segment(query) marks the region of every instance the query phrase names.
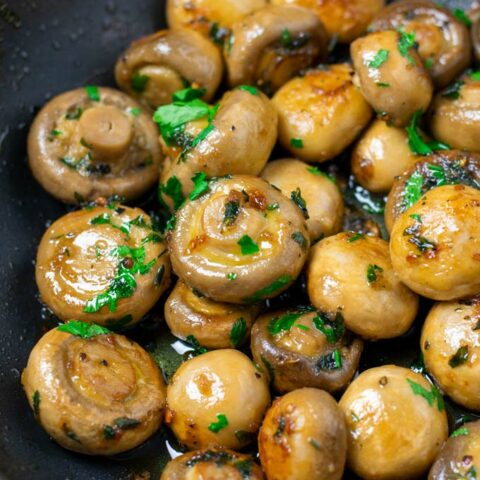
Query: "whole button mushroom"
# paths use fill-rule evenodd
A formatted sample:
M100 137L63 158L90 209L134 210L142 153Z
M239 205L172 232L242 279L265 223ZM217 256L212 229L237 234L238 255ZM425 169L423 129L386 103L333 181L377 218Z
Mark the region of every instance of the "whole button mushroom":
M163 156L158 141L158 131L150 116L141 109L139 104L123 93L109 88L89 86L59 95L45 105L36 116L29 133L28 142L29 165L34 176L49 193L68 204L94 200L99 196L108 197L116 194L128 199L135 199L143 194L154 185L158 178Z
M446 89L436 95L432 103L429 114L430 128L434 136L454 148L473 152L480 153L480 77L477 72L466 74Z
M309 9L316 13L324 25L329 36L333 39L337 39L341 43L350 43L365 32L369 24L377 13L381 11L385 4L385 0L295 0L271 0L272 5L287 5L304 7Z
M283 480L339 480L343 477L347 446L347 438L345 422L342 412L333 398L326 392L311 388L305 388L291 392L276 400L266 414L259 436L259 449L261 463L268 479Z
M22 384L31 407L38 421L47 432L52 437L63 447L76 452L92 455L112 455L132 449L146 440L161 426L165 402L165 388L160 371L150 355L137 344L123 336L115 334L97 325L76 321L72 321L50 331L39 340L30 354L28 363L22 375Z
M395 220L406 210L419 200L426 192L435 187L447 184L461 184L480 188L480 156L469 152L450 150L448 151L438 151L419 160L395 180L388 196L385 211L385 224L390 233Z
M428 314L423 327L421 339L421 347L427 370L435 379L444 392L457 403L469 409L480 411L480 387L477 380L480 370L480 366L478 337L480 306L479 298L475 298L451 302L444 302L435 304Z
M262 316L256 321L252 329L251 350L256 363L268 374L275 390L282 393L305 387L313 387L333 392L343 389L351 381L357 369L364 343L346 331L341 313L331 314L316 311L312 308L303 309L269 313Z
M264 478L261 468L255 463L251 456L239 453L223 448L208 448L210 449L198 450L186 453L170 461L165 468L159 480L183 480L187 479L196 480L201 480L205 479L214 480L263 480Z
M416 293L435 300L452 300L480 293L480 239L478 232L480 221L480 190L462 185L445 185L434 188L426 193L420 200L398 217L391 232L390 251L393 267L401 280Z
M233 176L229 178L216 179L207 184L204 194L195 200L186 202L176 213L176 224L168 239L170 254L174 271L186 284L215 301L231 303L252 303L276 296L293 283L300 273L307 258L310 243L304 217L306 211L300 191L293 192L291 200L263 180L248 176Z
M209 299L186 285L182 281L178 281L165 303L165 320L173 335L184 340L192 336L196 339L201 346L211 349L239 347L246 341L250 334L250 329L260 309L255 305L239 305L216 302ZM231 281L235 280L234 276L230 276Z
M414 478L423 478L439 451L448 434L448 425L443 398L437 389L423 376L408 369L391 365L368 369L359 375L347 389L341 399L339 404L346 418L348 437L347 465L359 477L366 480L410 480Z
M378 14L370 26L368 31L398 30L404 28L405 32L415 34L415 39L418 44L418 52L436 86L443 87L447 85L459 74L469 66L471 58L471 43L468 28L452 14L450 10L438 4L428 0L400 0L389 5Z
M480 62L480 7L476 6L471 13L471 17L473 17L473 21L471 29L471 38L473 47L473 51L477 62Z
M352 171L360 185L373 193L381 193L390 191L396 177L403 173L421 158L413 153L409 147L407 134L404 129L398 128L390 125L386 122L376 119L369 127L362 136L352 151L351 160Z
M135 41L130 46L120 57L115 68L115 79L120 88L137 99L143 104L153 109L159 106L170 102L174 92L181 90L185 87L185 81L206 89L204 96L206 101L210 100L214 95L221 81L223 70L221 55L213 43L197 32L189 29L176 29L172 30L163 30Z
M36 279L42 301L62 320L76 319L119 328L137 323L152 308L169 285L170 277L170 264L163 238L153 230L150 217L139 208L129 208L112 203L107 206L90 207L67 214L53 223L44 234L38 249L36 264Z
M318 168L294 159L283 159L269 162L261 174L262 178L281 190L284 195L289 196L299 188L305 201L309 216L306 222L312 243L320 238L326 237L336 233L341 229L344 213L344 202L339 188L334 178L325 173Z
M355 40L351 45L351 55L357 75L356 80L360 86L362 93L381 119L399 127L407 125L415 112L420 111L425 111L428 107L432 98L433 90L432 82L415 48L415 35L391 30L373 33Z
M232 87L244 84L257 86L268 94L273 93L299 71L309 67L317 61L325 59L327 52L327 35L322 23L314 13L304 8L284 6L276 6L270 5L251 14L233 24L231 35L225 43L225 56L228 72L229 83Z
M218 446L236 449L244 447L253 441L260 426L264 413L270 402L270 395L265 377L257 370L251 360L241 352L231 349L212 351L193 358L183 363L173 376L167 388L167 405L166 422L172 430L179 441L190 449L194 449Z
M272 100L279 114L279 139L282 146L301 159L311 162L322 162L333 158L338 155L353 142L370 120L373 112L369 105L353 82L354 71L349 64L338 64L306 71L304 75L295 78L286 83L275 95Z
M393 338L406 333L415 319L418 308L418 297L403 284L393 269L387 242L380 238L345 232L318 242L312 249L307 269L307 287L310 300L320 311L333 312L340 310L347 328L353 332L367 339L373 340Z

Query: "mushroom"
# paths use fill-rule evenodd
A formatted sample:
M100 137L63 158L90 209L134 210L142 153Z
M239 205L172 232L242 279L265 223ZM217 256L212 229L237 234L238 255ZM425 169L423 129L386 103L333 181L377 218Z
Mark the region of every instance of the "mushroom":
M372 115L372 110L352 80L354 72L349 64L335 64L316 69L308 70L303 76L294 78L284 85L275 95L272 100L279 114L279 139L282 146L301 159L311 162L322 162L333 158L338 155L351 144L362 130L368 123Z
M305 387L313 387L333 392L343 389L351 380L357 369L363 347L363 342L346 333L341 313L329 314L312 309L292 310L268 313L260 317L252 328L251 350L256 363L268 374L275 390L282 393Z
M260 432L259 439L260 460L268 479L283 480L340 480L343 476L346 457L347 443L347 435L344 417L335 400L326 392L311 388L303 388L289 393L275 401L267 412Z
M257 86L269 94L276 91L294 75L301 70L309 67L317 61L325 59L327 52L327 35L322 23L314 13L304 8L284 6L276 6L270 5L255 12L236 22L232 26L232 32L229 38L225 43L225 57L228 71L229 83L231 87L245 84Z
M351 160L352 171L360 185L372 192L377 193L389 192L392 187L395 179L418 161L420 157L414 154L409 147L408 136L404 129L395 127L381 120L376 119L362 136L352 151Z
M277 114L273 106L266 96L253 87L244 86L224 94L214 117L210 122L205 118L191 122L185 126L185 135L179 137L180 145L174 145L170 147L161 179L162 185L166 185L171 178L175 177L180 184L183 196L187 198L195 186L192 179L196 173L202 172L211 178L234 174L251 175L256 176L261 172L268 160L277 138ZM183 140L185 137L194 139L200 135L202 131L209 133L195 145L189 144L186 148ZM171 200L164 195L164 200L171 205ZM167 148L165 141L163 146Z
M213 43L194 30L180 28L172 30L163 30L135 41L121 56L117 62L115 69L115 79L120 88L140 101L144 105L154 108L170 102L173 93L185 88L185 82L196 85L205 89L204 99L208 101L213 97L220 83L223 72L223 66L220 52Z
M188 1L180 0L167 0L166 11L167 21L170 28L177 28L182 27L194 29L206 36L210 37L217 44L222 45L230 33L230 29L235 22L241 20L247 15L262 8L267 5L268 0L192 0Z
M430 480L444 480L457 478L468 479L475 479L480 469L480 420L465 423L465 424L452 433L451 437L445 442L430 471L428 478Z
M135 324L153 307L170 283L170 265L164 242L161 236L152 229L151 218L140 209L124 207L114 203L104 206L96 206L69 213L53 223L44 234L38 249L36 264L36 279L42 301L62 320L77 319L117 328Z
M461 151L438 151L418 161L395 180L388 197L385 209L385 224L390 233L395 220L406 210L422 197L426 192L435 187L446 183L467 185L480 189L480 155Z
M421 339L421 346L426 368L446 394L459 404L471 410L480 411L480 386L477 380L480 370L480 347L478 341L478 333L480 317L480 298L474 298L452 302L444 302L435 304L429 313L423 327Z
M469 66L471 58L471 43L468 28L447 9L436 3L426 0L401 0L393 3L380 12L369 27L369 31L399 30L404 29L407 33L415 35L415 40L418 45L418 53L437 87L445 87L459 74Z
M158 141L158 131L150 116L141 109L138 103L123 93L109 88L89 86L59 95L47 103L37 115L31 127L28 138L28 155L30 168L37 181L53 196L67 203L78 203L95 200L99 196L109 197L115 194L132 200L145 193L157 181L162 161L162 155Z
M473 49L474 54L477 62L480 62L480 6L478 6L471 11L471 16L473 19L471 30L471 38Z
M212 351L193 358L182 364L172 378L167 388L167 405L166 422L172 430L179 441L190 449L204 448L214 446L222 446L234 449L242 448L253 441L260 426L264 413L270 402L270 395L265 377L257 370L249 358L241 352L231 349Z
M269 162L261 174L262 178L281 190L284 195L289 196L299 188L305 201L309 216L306 222L310 238L312 242L336 233L341 229L344 212L344 201L336 181L318 168L294 159L283 159Z
M391 232L390 251L393 267L398 276L407 286L420 295L436 300L452 300L480 293L480 191L471 187L462 185L445 185L434 188L426 193L420 200L398 217Z
M179 280L165 303L165 320L173 335L184 340L192 336L196 339L201 346L211 349L239 347L246 341L250 334L250 330L255 319L259 312L258 306L252 305L238 305L214 302L195 290L190 288ZM236 281L232 275L229 280Z
M292 284L300 273L307 257L310 243L304 217L307 213L300 190L293 192L291 201L262 179L246 176L233 176L212 181L204 195L193 201L188 201L177 211L175 228L169 234L169 248L174 271L185 283L215 301L231 303L252 303L276 296Z
M246 479L251 480L263 480L264 478L261 468L255 463L251 456L226 449L214 448L199 450L186 453L170 461L163 471L160 480L210 479L221 480L242 480Z
M338 404L345 414L348 436L347 465L359 477L366 480L409 480L415 478L422 478L434 460L448 434L448 424L443 399L438 390L423 376L409 369L390 365L368 369L359 375L347 389Z
M414 113L420 110L425 111L429 105L432 98L433 90L432 82L418 54L414 48L415 42L414 34L391 31L375 32L354 41L351 46L351 55L357 75L355 81L360 85L362 93L381 119L399 127L407 125Z
M307 287L310 300L321 311L333 312L340 310L344 318L346 327L353 332L369 340L377 340L397 337L407 332L415 319L418 308L418 297L401 282L393 269L389 254L388 243L381 238L349 232L344 232L318 242L312 249L307 269Z
M385 0L295 0L271 0L272 5L290 5L308 8L317 14L324 25L328 34L334 41L338 40L341 43L350 43L365 32L367 27L374 17L385 6Z
M165 388L160 371L150 355L137 344L123 336L112 333L96 325L73 321L49 331L40 339L31 352L27 365L22 375L22 384L31 407L38 421L47 432L52 437L63 447L76 452L93 455L111 455L129 450L139 445L152 435L161 426L165 401Z
M433 135L441 141L448 144L452 148L480 153L480 79L477 73L466 73L462 78L443 91L438 93L434 99L429 113L430 127Z

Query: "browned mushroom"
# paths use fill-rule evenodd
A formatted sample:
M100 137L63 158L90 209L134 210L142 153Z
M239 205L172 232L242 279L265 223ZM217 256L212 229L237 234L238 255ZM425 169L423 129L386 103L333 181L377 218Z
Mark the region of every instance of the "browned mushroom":
M380 12L369 27L369 31L396 30L403 28L409 33L415 33L415 39L418 44L418 53L425 64L435 84L439 87L443 87L447 85L470 64L471 56L471 43L468 28L447 9L438 4L428 0L401 0L392 3Z
M28 152L30 168L35 177L44 188L55 197L67 203L76 203L95 200L99 196L109 197L116 194L129 199L135 199L152 187L157 180L162 161L162 156L158 141L158 130L148 114L141 109L138 103L123 93L109 88L99 88L91 86L62 94L49 101L37 115L30 130L28 140Z
M312 65L315 61L324 59L327 52L327 35L321 22L314 13L304 8L283 6L268 6L249 15L232 25L232 32L224 47L230 86L236 86L244 84L257 86L267 93L273 93L299 71Z
M473 18L471 30L471 36L474 54L477 62L480 62L480 6L476 7L471 13L471 17Z
M163 30L133 42L129 48L120 56L115 68L115 75L116 81L120 88L138 99L142 103L153 108L171 101L173 93L183 89L186 82L205 88L204 100L209 101L214 95L221 80L223 68L221 56L214 44L199 33L188 29L177 29L173 30Z

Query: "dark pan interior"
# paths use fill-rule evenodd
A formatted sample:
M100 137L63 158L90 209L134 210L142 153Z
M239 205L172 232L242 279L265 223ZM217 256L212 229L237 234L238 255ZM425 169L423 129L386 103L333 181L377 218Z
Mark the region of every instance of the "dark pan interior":
M131 453L114 458L92 458L67 452L50 440L34 420L20 386L20 373L26 363L30 350L45 328L34 278L34 259L37 245L48 223L64 214L67 208L49 196L34 180L29 171L26 160L26 135L34 114L45 101L58 93L87 84L113 85L112 68L118 55L133 39L165 26L164 0L0 0L0 226L1 230L0 273L0 479L23 480L33 478L37 480L77 479L100 480L131 478L132 473L151 472L154 479L166 457L165 440L162 433ZM365 365L383 363L387 360L408 363L417 350L417 337L407 337L393 344L386 342L371 347L366 351ZM444 2L450 6L468 6L469 0Z

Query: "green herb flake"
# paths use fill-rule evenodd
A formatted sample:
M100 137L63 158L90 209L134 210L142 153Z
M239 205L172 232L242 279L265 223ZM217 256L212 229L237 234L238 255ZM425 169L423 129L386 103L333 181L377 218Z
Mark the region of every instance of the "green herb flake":
M100 101L100 93L98 87L90 85L88 85L84 87L86 92L89 99L93 101L98 102Z
M465 427L461 427L456 430L450 435L450 438L455 438L461 436L465 436L469 435L469 430Z
M64 324L60 324L57 328L58 331L69 333L72 335L87 339L100 335L104 335L113 333L109 329L93 323L89 323L75 320L71 320Z
M373 60L368 63L368 67L372 68L377 69L387 61L389 56L389 50L384 49L380 49L377 53L373 59Z
M467 27L471 27L472 25L472 21L464 10L460 8L455 8L453 11L453 15L460 21L466 25Z
M197 339L194 335L188 335L185 340L185 341L193 347L193 355L196 356L203 354L208 352L208 349L200 345L199 341Z
M480 81L480 71L475 71L477 72L473 72L470 74L470 78L475 81Z
M224 44L225 40L229 34L230 30L226 28L220 26L218 22L213 22L210 27L209 34L209 36L214 43L221 46Z
M337 343L341 339L345 333L345 326L343 317L341 313L337 312L335 317L332 322L326 313L321 312L313 318L313 323L315 328L325 335L328 343L333 344Z
M375 264L369 264L367 268L367 280L369 284L376 282L378 278L377 273L382 273L384 269Z
M321 370L336 370L342 368L342 363L341 354L339 349L335 349L334 351L321 357L320 358L317 363L317 367Z
M464 84L465 83L461 80L457 80L442 91L441 96L452 100L456 100L460 98L460 91Z
M183 204L185 200L183 194L183 189L182 184L176 176L172 176L167 180L166 184L160 184L158 190L159 198L162 203L162 194L166 195L172 199L173 203L174 210L178 210Z
M244 299L245 302L250 303L257 302L262 300L275 294L280 290L286 287L292 282L293 278L289 275L282 275L268 286L255 292L252 296Z
M290 143L290 144L293 148L300 149L304 148L304 144L302 139L296 138L291 138Z
M418 214L410 214L409 217L413 219L417 222L422 223L422 220L420 215Z
M32 401L34 414L38 417L40 412L40 405L41 399L40 394L38 390L35 390L32 396Z
M309 219L309 216L306 202L303 197L302 197L300 188L297 188L295 191L291 192L291 200L298 206L302 213L305 219Z
M301 330L306 331L310 331L310 328L309 327L302 324L296 324L295 327Z
M290 313L283 315L279 317L275 317L270 321L268 326L268 330L271 335L276 335L284 331L288 331L292 328L295 323L303 314L302 312L298 312L294 313Z
M122 430L130 430L135 428L139 426L141 423L140 421L132 418L124 417L120 417L114 420L115 427L116 426Z
M413 116L410 125L406 129L408 135L409 143L410 150L414 153L420 155L429 155L438 150L448 150L451 148L449 146L443 143L435 141L425 142L422 136L418 127L418 123L423 113L421 110L417 110Z
M229 200L225 205L223 223L224 225L229 226L233 225L237 218L239 214L240 210L240 204L238 200Z
M421 385L408 378L407 377L407 381L411 388L412 392L416 395L422 396L426 400L430 406L434 406L436 404L439 411L444 411L445 407L443 398L438 389L432 383L430 391L426 389Z
M424 66L427 70L431 70L432 69L434 65L434 62L433 58L429 58L424 61Z
M308 247L308 243L306 238L305 237L300 231L295 231L291 236L292 240L293 240L299 245L302 250L306 251Z
M238 90L246 91L252 95L257 96L260 94L258 89L252 86L248 85L242 85L238 87Z
M76 108L76 109L72 111L68 111L65 116L66 119L71 120L76 120L80 119L80 118L83 113L83 109L79 107Z
M403 205L405 209L409 208L413 205L421 198L424 179L422 174L416 170L408 179L405 184L403 200Z
M247 335L247 326L246 322L244 318L240 318L235 321L232 327L230 335L230 339L233 346L237 348L243 344Z
M469 352L468 345L464 345L464 346L459 347L455 354L451 356L448 363L451 368L455 368L466 363L469 357Z
M111 440L115 438L116 434L116 430L112 427L109 425L105 425L102 430L103 436L105 440Z
M310 173L314 175L321 176L331 181L332 183L337 184L335 177L319 169L320 168L315 166L313 167L308 167L307 170Z
M275 202L276 203L272 203L267 206L267 210L269 211L273 211L279 209L279 203Z
M317 450L321 450L321 446L319 441L313 438L309 438L308 441L309 444Z
M137 72L132 76L131 81L131 87L133 91L139 94L142 94L145 90L150 79L151 78L146 75L140 74L141 73Z
M467 472L466 471L465 478L467 480L476 480L477 478L477 472L475 467L473 465L472 468L471 466Z
M208 429L214 433L217 433L228 426L229 425L227 417L223 414L218 414L216 415L217 419L217 422L212 422L208 427Z
M52 141L54 137L57 137L62 135L62 132L59 130L53 129L52 131L51 129L50 136L52 137Z
M259 246L254 242L250 236L246 235L243 235L237 243L241 248L241 251L242 255L249 255L254 254L259 252Z
M139 117L141 113L141 108L137 107L133 107L128 109L129 114L133 116L134 117Z
M207 179L207 175L203 172L196 172L191 179L194 184L194 187L192 191L189 195L189 199L193 201L209 191L209 180Z
M399 29L400 37L398 44L398 49L401 55L407 59L410 64L415 65L415 61L411 54L410 54L409 50L415 46L415 33L406 33L404 29Z
M389 88L391 85L389 83L383 82L376 82L376 85L381 88Z
M347 238L347 242L349 243L353 243L359 240L364 238L366 236L363 234L359 233L355 233Z

